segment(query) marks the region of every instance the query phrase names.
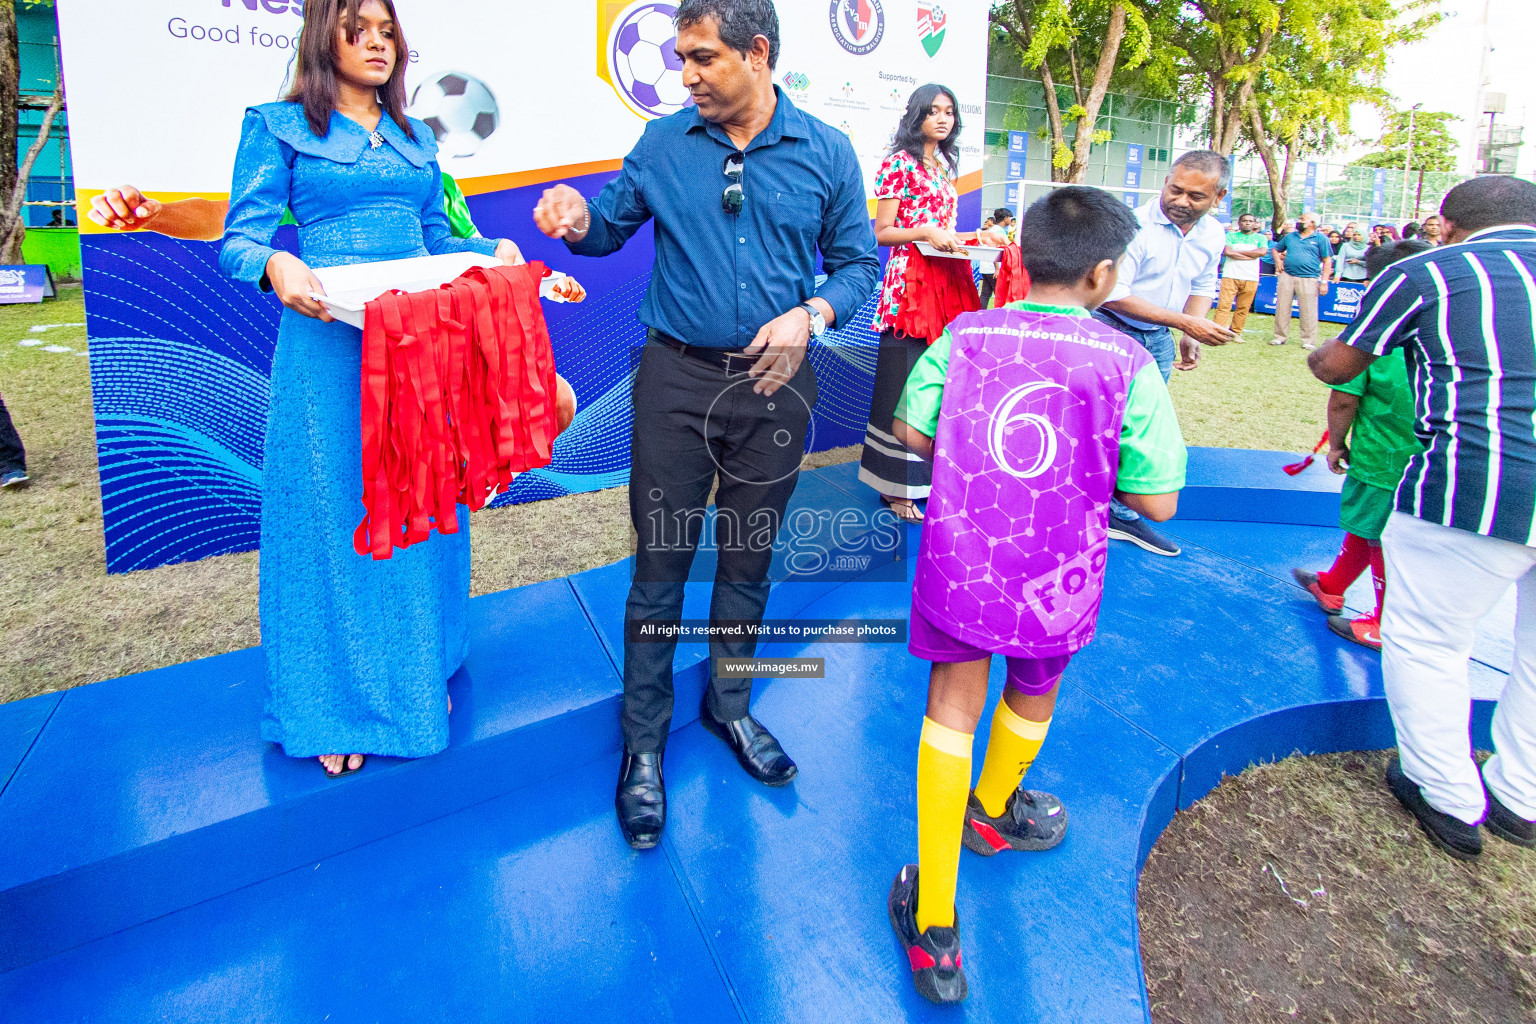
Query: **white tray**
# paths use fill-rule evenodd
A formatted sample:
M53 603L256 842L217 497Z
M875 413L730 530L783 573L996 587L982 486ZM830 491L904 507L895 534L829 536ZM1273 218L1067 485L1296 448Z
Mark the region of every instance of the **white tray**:
M325 295L311 295L323 304L335 319L359 328L363 328L366 303L391 290L411 292L433 289L453 280L471 268L496 266L502 262L494 257L471 253L447 254L315 269L314 274L325 290ZM541 282L540 294L543 298L557 302L567 301L552 289L565 280L565 274L553 273Z
M942 252L934 248L925 241L917 241L916 246L925 256L980 261L986 263L994 263L999 259L1002 252L1002 247L975 244L964 246L951 253Z

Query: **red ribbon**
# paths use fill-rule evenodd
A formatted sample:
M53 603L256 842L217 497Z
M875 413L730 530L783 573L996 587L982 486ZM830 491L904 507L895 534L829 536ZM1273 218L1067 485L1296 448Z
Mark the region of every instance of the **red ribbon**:
M1296 476L1311 465L1315 460L1315 456L1329 442L1330 436L1329 432L1325 430L1320 440L1312 450L1312 454L1307 456L1300 462L1286 465L1281 468L1287 475Z
M931 343L939 337L951 321L963 313L979 310L982 305L971 272L971 264L965 260L943 257L926 258L914 245L910 250L894 330L909 337L922 338Z
M514 474L548 465L559 429L556 420L557 385L552 347L539 300L539 281L549 273L540 262L513 267L474 268L439 289L414 293L388 292L366 305L363 339L361 393L362 480L365 515L354 535L354 550L380 560L427 538L434 529L443 534L457 533L457 504L480 510L494 489L508 486Z
M1004 247L998 261L994 290L999 305L1022 300L1026 298L1031 286L1031 278L1022 263L1021 251L1018 243L1012 243Z

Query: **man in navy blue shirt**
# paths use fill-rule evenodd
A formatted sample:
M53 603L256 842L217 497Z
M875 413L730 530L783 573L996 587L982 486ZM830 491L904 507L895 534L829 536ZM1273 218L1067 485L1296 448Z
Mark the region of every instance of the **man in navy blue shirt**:
M718 481L713 537L719 555L710 615L712 627L759 623L767 600L772 545L797 478L816 385L805 347L830 324L847 322L875 289L879 266L860 170L849 138L793 106L771 81L779 49L778 18L770 0L685 0L678 6L676 50L695 106L649 124L616 178L590 203L566 184L547 189L534 215L539 228L584 257L616 252L647 220L655 223L656 259L639 318L650 330L635 378L630 507L638 537L634 576L626 611L623 729L625 749L615 802L625 840L638 849L656 846L666 822L662 754L672 718L674 641L655 642L655 625L677 621L712 486ZM798 769L771 734L748 713L752 680L712 678L719 658L751 658L757 645L749 633L745 639L710 639L712 675L700 711L701 722L730 746L746 771L769 786L789 783ZM827 280L816 285L818 249Z
M1473 860L1482 852L1480 825L1509 842L1536 849L1536 315L1536 183L1493 174L1461 183L1447 194L1440 210L1446 244L1394 263L1375 278L1347 330L1308 358L1314 374L1329 385L1351 381L1377 357L1403 349L1416 394L1416 432L1426 448L1408 461L1382 541L1388 586L1382 622L1383 678L1401 757L1388 768L1388 785L1434 843L1457 858ZM1468 660L1478 623L1513 584L1518 594L1513 663L1491 725L1495 755L1479 768L1468 745L1470 703Z

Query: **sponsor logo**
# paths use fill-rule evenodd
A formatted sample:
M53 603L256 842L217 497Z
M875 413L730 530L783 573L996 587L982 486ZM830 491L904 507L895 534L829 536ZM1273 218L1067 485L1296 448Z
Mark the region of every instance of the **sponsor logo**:
M783 86L790 91L799 92L804 92L809 89L810 81L807 75L797 72L787 72L781 79Z
M885 17L880 0L832 0L829 11L829 20L833 36L844 49L858 57L874 52L882 40L885 28Z
M853 84L846 80L840 89L845 99L851 100L853 98L855 91Z
M937 55L944 42L947 24L947 15L940 4L918 0L917 7L917 35L930 59Z
M626 5L606 3L600 7L598 23L599 38L605 58L598 66L598 75L610 84L631 111L646 120L669 115L692 105L692 98L681 78L682 63L675 53L676 33L674 26L677 4L656 0L635 0Z

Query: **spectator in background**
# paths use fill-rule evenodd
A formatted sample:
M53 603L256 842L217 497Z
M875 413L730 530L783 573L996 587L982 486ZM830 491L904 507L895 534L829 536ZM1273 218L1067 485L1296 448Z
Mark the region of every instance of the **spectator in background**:
M1259 231L1259 219L1251 214L1243 214L1238 219L1238 231L1227 233L1219 297L1216 304L1215 322L1224 327L1229 327L1239 342L1258 287L1260 266L1259 262L1269 249L1269 242Z
M1437 215L1432 215L1424 219L1420 227L1418 238L1432 246L1441 245L1442 229L1441 218Z
M1316 231L1316 215L1303 214L1297 224L1297 230L1275 242L1272 247L1277 263L1277 302L1272 345L1285 345L1288 339L1293 298L1299 301L1303 349L1315 349L1318 341L1318 301L1320 295L1326 295L1334 257L1325 237Z
M1413 368L1417 433L1428 448L1410 459L1382 538L1388 585L1382 621L1383 678L1401 757L1387 768L1387 785L1435 845L1458 859L1473 860L1482 852L1481 826L1515 845L1536 849L1536 501L1536 381L1530 366L1536 339L1532 293L1536 270L1536 184L1513 176L1491 175L1465 181L1448 192L1440 209L1446 245L1395 263L1383 270L1362 301L1360 314L1341 336L1308 358L1315 376L1331 386L1349 381L1375 362L1403 348ZM1471 702L1467 665L1477 625L1513 584L1518 593L1513 664L1492 721L1493 756L1480 768L1467 738Z
M24 486L30 481L26 469L24 446L1 396L0 395L0 487L8 488Z
M1345 240L1336 248L1333 280L1360 283L1367 280L1366 257L1369 248L1360 240L1358 230L1353 227L1348 227Z
M1401 233L1401 240L1405 241L1415 238L1419 232L1420 226L1416 221L1411 221L1403 226Z
M978 243L985 245L1006 246L1012 242L1012 234L1013 212L1007 208L998 208L985 222L978 234ZM982 285L980 296L982 308L989 308L996 286L997 263L981 263Z
M1330 230L1327 234L1327 239L1336 256L1344 241L1344 237L1338 230Z

